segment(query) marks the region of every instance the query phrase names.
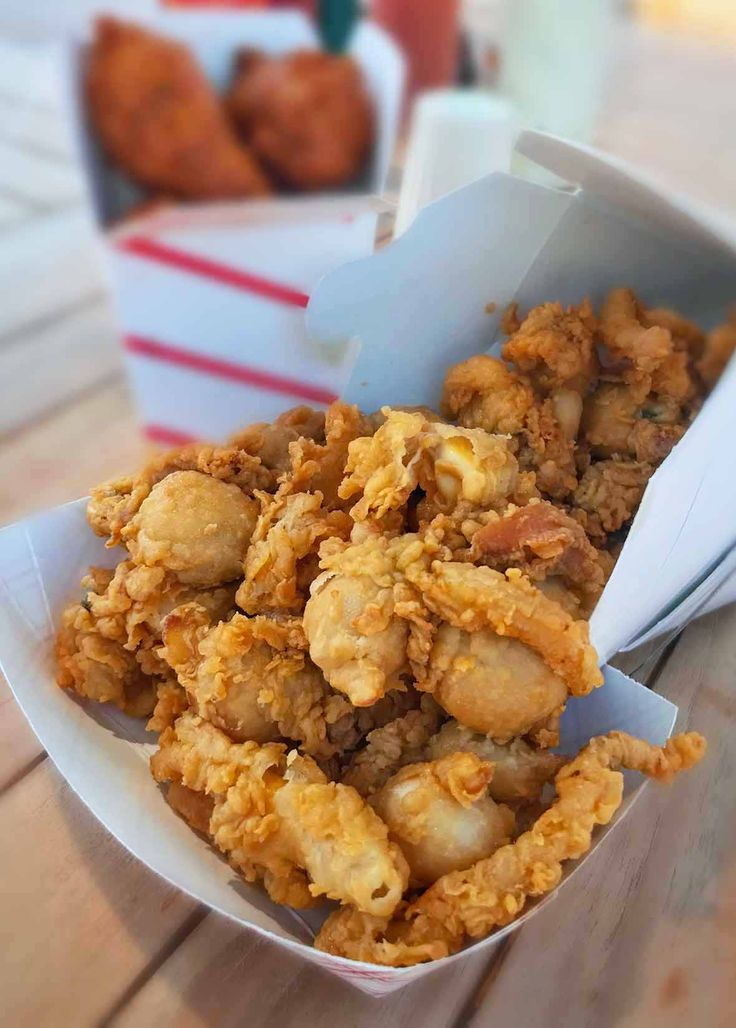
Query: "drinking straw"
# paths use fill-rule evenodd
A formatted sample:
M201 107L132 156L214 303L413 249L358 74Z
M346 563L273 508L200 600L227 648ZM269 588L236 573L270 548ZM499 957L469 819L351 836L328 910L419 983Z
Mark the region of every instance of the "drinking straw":
M359 0L318 0L317 9L317 20L324 48L328 51L338 53L344 50L359 13Z

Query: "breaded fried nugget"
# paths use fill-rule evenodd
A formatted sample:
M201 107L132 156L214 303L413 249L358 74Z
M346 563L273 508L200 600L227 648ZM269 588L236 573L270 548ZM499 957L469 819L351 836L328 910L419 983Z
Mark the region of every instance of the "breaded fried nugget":
M525 427L528 414L535 404L534 394L529 384L497 358L484 355L478 355L451 367L446 374L443 389L442 408L453 420L468 428L480 427L491 433L519 435Z
M372 104L364 86L360 69L349 56L302 50L273 58L253 51L241 52L226 103L234 124L242 137L268 169L287 185L306 190L340 186L354 178L360 171L373 141L374 123Z
M625 525L634 515L641 501L648 482L655 470L651 464L629 460L614 458L593 463L583 475L574 496L574 505L598 519L604 531L613 533Z
M705 752L705 740L695 732L674 736L661 748L617 731L594 739L556 775L556 799L525 834L469 868L443 876L394 919L371 917L348 908L336 912L327 919L315 943L317 948L349 958L394 966L405 966L442 957L459 949L466 937L481 938L495 927L506 925L520 915L530 897L538 897L554 889L561 879L563 862L580 857L590 848L594 826L610 822L623 797L623 776L618 769L625 767L662 781L669 781L674 775L697 764Z
M651 390L653 372L674 352L673 340L670 331L661 325L648 323L644 309L631 289L619 288L611 291L604 302L600 314L600 331L609 358L614 368L642 400Z
M534 308L507 341L502 350L505 359L511 362L538 387L546 393L552 393L562 389L569 389L581 393L586 392L597 371L595 344L596 320L590 303L586 300L578 306L565 308L559 303L547 303Z
M269 181L248 149L238 141L215 94L189 50L184 45L127 22L103 16L97 20L95 38L90 50L86 75L86 92L91 121L108 156L144 187L183 199L216 199L262 195L270 193Z

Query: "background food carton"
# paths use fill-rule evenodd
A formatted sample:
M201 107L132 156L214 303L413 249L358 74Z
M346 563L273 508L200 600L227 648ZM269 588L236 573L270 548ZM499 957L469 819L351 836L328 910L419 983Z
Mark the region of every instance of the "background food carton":
M493 340L498 318L484 314L486 302L519 299L524 307L555 296L571 302L589 293L595 301L612 285L629 282L642 289L650 301L676 303L688 313L713 321L733 289L736 258L728 240L711 231L704 216L664 198L632 175L589 152L535 136L522 140L527 156L545 157L552 168L585 186L576 192L555 192L505 176L492 176L443 199L423 213L401 239L374 257L334 272L323 281L308 306L308 321L317 347L361 347L345 395L371 409L384 402L435 403L445 365L482 350ZM12 689L44 746L77 793L114 835L148 866L187 893L371 994L382 995L465 957L464 951L437 963L402 969L361 964L315 951L309 943L329 906L302 915L273 904L259 888L247 885L167 807L146 766L152 746L140 724L102 706L80 704L54 684L52 639L61 608L76 595L75 584L90 563L113 563L119 556L103 547L84 522L84 501L78 501L0 531L0 660ZM699 545L708 513L700 508L700 496L712 501L715 482L703 474L717 432L734 431L733 372L725 377L687 437L692 447L680 444L653 482L619 564L594 615L592 630L604 656L644 632L691 580L705 582L732 530L727 514L710 515L707 546ZM574 752L593 735L620 728L661 744L672 730L678 712L671 703L608 667L604 686L588 697L571 700L563 717L561 749ZM639 777L627 773L625 803L609 827L595 834L594 850L621 819L642 787ZM522 918L474 945L489 950L557 894L530 905ZM659 484L672 476L680 483L676 494ZM650 564L646 573L628 556L632 551ZM566 865L563 889L581 862Z
M71 38L66 46L63 73L70 116L89 187L90 202L104 233L103 244L114 301L136 398L147 434L164 443L178 443L190 438L222 438L248 420L268 419L300 401L324 407L341 391L350 368L346 353L318 351L306 341L302 313L316 281L329 270L373 251L378 206L368 198L383 188L395 142L402 95L403 61L394 45L378 27L364 21L353 35L350 51L362 70L376 112L376 139L363 179L337 194L281 199L174 205L119 224L145 197L130 180L107 163L87 122L83 89L86 38ZM313 25L299 12L153 9L130 15L189 46L218 90L226 88L237 48L251 45L273 54L320 45Z

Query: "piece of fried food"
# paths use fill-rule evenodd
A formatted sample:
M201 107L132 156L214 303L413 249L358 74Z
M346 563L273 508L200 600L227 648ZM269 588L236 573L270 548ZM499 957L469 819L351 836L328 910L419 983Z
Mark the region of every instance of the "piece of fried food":
M681 403L675 399L651 395L642 401L626 384L603 382L584 403L582 427L583 436L596 457L630 457L643 462L658 464L666 457L685 432L686 422Z
M560 303L546 303L534 308L505 343L502 353L505 359L513 364L546 394L565 389L584 394L597 374L597 362L595 350L595 336L598 324L588 300L578 305L564 309Z
M651 464L625 459L612 459L595 462L585 471L575 492L574 501L576 507L596 517L605 532L616 532L632 519L638 508L654 469Z
M493 774L493 765L468 752L455 752L430 762L415 763L398 770L370 800L372 806L389 828L390 836L400 847L409 865L412 885L428 885L447 873L465 869L510 841L514 827L514 814L508 807L496 804L486 791Z
M672 336L669 330L661 325L649 323L644 309L632 290L625 288L611 290L604 302L600 314L600 332L613 371L634 390L637 397L642 400L652 390L652 375L673 352L674 348Z
M215 799L208 830L214 842L248 881L262 879L275 901L307 906L322 894L370 913L389 917L399 903L408 880L408 869L399 848L388 840L388 829L353 788L329 782L310 758L288 753L282 744L233 743L227 735L192 713L185 713L160 738L160 748L150 761L153 775L158 782L175 782Z
M291 470L290 443L303 439L325 443L325 412L316 410L304 405L300 405L284 412L271 423L255 423L235 433L228 441L228 445L243 450L257 457L266 468L281 473Z
M135 564L168 569L183 583L203 587L220 585L241 577L244 557L257 522L258 505L254 498L246 496L240 488L197 471L175 471L154 486L121 534Z
M266 195L271 191L268 179L250 151L237 139L213 90L189 50L184 45L127 22L105 16L97 20L95 38L90 49L86 74L86 94L90 117L98 137L110 158L144 187L182 199L218 199Z
M703 352L697 363L697 370L708 388L712 390L729 362L736 348L736 309L732 309L727 321L715 328L707 335Z
M361 169L372 145L374 133L373 107L363 83L360 69L349 56L302 49L276 58L247 49L239 55L234 79L226 99L227 108L240 135L269 170L286 185L306 190L340 186L354 179Z
M618 768L629 768L661 781L669 781L674 775L697 764L705 752L705 740L695 732L674 736L661 748L617 731L594 739L556 775L556 799L526 833L468 869L443 876L394 920L367 916L349 908L335 912L327 919L315 942L316 948L349 958L393 966L403 966L441 958L459 949L466 937L482 938L495 927L510 924L523 910L528 899L550 892L560 882L563 861L579 858L590 848L594 826L608 823L620 805L623 793L623 777Z
M530 385L497 358L479 354L451 367L446 374L443 389L442 408L451 418L467 428L480 427L489 432L517 436L524 430L528 413L535 404L535 396Z
M428 740L425 752L427 759L434 760L459 752L474 753L482 760L491 762L494 768L493 775L488 786L488 794L497 802L514 804L535 802L539 800L545 785L551 781L567 759L551 753L547 750L534 748L522 738L515 738L509 744L501 745L484 735L474 732L454 720L450 720L440 728L439 732Z

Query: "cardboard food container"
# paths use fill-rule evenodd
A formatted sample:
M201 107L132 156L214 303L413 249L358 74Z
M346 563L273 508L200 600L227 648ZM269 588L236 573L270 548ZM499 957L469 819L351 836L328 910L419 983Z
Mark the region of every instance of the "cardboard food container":
M354 347L360 351L345 395L370 409L386 402L435 403L445 366L491 345L498 321L483 312L488 301L519 300L523 307L556 297L572 303L588 293L596 301L609 286L630 282L652 302L671 303L708 322L715 321L736 283L735 249L708 226L706 218L650 189L631 173L602 160L598 155L540 136L524 136L523 150L584 187L559 193L504 176L491 176L426 208L402 238L377 255L330 274L317 289L308 309L308 326L318 346ZM77 596L76 584L90 563L112 564L119 558L88 530L81 499L0 531L0 661L15 696L52 759L87 806L130 851L160 875L195 898L367 992L380 996L465 957L466 950L438 962L401 969L362 964L315 951L309 943L330 905L302 914L274 905L258 886L249 886L167 806L146 765L154 746L139 723L101 705L84 705L54 685L52 641L61 608ZM734 543L731 520L712 510L717 485L727 511L736 485L712 477L706 458L724 432L736 430L733 368L712 395L694 425L654 477L616 569L594 613L591 628L603 660L677 611L720 570ZM570 700L562 720L561 751L575 752L593 736L618 728L661 744L672 732L678 711L671 703L613 669L605 668L605 684L588 697ZM564 892L586 857L568 865L558 891L529 906L521 918L471 947L488 951L562 892L555 908L565 917ZM627 772L624 804L608 827L596 833L592 853L627 812L643 786L641 778Z
M378 206L371 198L383 190L395 142L403 90L403 60L389 37L373 24L364 21L353 35L350 52L362 70L376 113L376 139L362 178L338 193L212 203L177 204L121 221L146 197L128 177L107 162L88 123L83 87L87 40L80 37L66 42L62 73L69 116L88 183L90 202L104 234L103 247L128 367L145 432L156 441L172 445L194 438L224 438L247 419L267 421L288 405L304 402L323 407L338 395L346 382L349 366L346 354L319 352L306 341L302 314L314 285L326 272L373 251ZM254 46L274 55L320 44L313 24L299 11L180 10L156 8L134 14L137 21L188 45L220 93L227 87L235 51L242 46Z

